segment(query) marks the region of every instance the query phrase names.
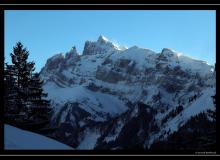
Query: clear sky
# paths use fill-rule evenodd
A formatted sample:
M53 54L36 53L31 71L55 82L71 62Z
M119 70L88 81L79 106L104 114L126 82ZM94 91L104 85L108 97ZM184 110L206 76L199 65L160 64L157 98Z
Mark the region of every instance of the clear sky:
M100 35L103 35L113 42L130 47L136 45L142 48L147 48L159 53L164 48L169 48L194 58L206 61L210 64L214 64L216 60L216 12L209 10L182 10L172 11L166 10L162 11L156 10L126 10L128 11L116 10L107 11L103 10L98 11L92 10L78 10L73 11L69 10L53 10L48 11L38 10L34 11L30 10L23 11L9 10L5 12L5 62L11 62L10 55L13 47L17 41L21 41L26 46L30 53L29 60L34 60L36 64L36 71L39 71L45 64L47 59L55 54L62 52L65 53L71 49L74 45L81 54L86 40L96 41Z

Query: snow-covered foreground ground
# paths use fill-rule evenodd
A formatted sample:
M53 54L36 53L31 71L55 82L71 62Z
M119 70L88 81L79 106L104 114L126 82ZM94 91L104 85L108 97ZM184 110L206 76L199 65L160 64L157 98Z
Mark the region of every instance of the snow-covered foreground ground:
M4 139L5 149L8 150L23 150L21 149L30 150L44 150L42 149L53 150L55 149L60 150L71 150L72 148L59 142L41 135L31 132L23 130L20 129L9 125L4 125Z

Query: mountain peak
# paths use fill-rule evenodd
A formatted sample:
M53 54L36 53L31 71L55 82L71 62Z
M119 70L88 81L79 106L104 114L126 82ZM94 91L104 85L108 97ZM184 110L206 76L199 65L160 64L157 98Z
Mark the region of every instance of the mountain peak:
M111 42L105 37L101 35L100 35L97 41L94 42L88 41L87 40L84 46L83 55L99 54L103 54L109 52L111 52L115 50L118 50L117 46L115 45Z
M74 45L70 50L70 51L66 53L65 58L67 60L72 60L76 59L77 56L78 58L79 54L77 52L76 48Z
M98 42L104 43L103 42L105 43L110 41L105 37L106 36L100 35L97 41Z
M164 54L171 54L175 53L175 51L171 49L167 48L163 48L161 53Z

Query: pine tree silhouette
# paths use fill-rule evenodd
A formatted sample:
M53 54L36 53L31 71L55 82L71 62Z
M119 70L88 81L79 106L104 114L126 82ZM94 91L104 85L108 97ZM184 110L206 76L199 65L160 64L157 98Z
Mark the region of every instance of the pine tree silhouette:
M43 91L42 87L43 81L41 81L38 73L34 73L35 67L34 69L35 62L28 62L29 53L26 48L24 48L21 42L17 42L15 47L13 47L13 53L9 54L11 55L12 65L5 64L4 74L5 93L4 91L5 104L4 102L5 108L6 122L11 123L20 127L23 127L25 123L31 124L32 125L44 121L48 122L50 118L50 112L51 110L49 101L43 98L47 96Z
M47 94L43 92L42 86L43 82L43 80L40 80L39 74L37 73L35 73L31 78L29 84L28 89L29 87L29 94L28 99L30 103L29 110L29 118L35 121L48 121L50 117L50 115L49 117L51 109L50 106L50 101L46 100L45 97L47 97Z

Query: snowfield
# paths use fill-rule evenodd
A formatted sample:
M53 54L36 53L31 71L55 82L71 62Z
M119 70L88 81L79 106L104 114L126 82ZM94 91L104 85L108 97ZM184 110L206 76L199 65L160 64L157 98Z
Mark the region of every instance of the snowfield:
M108 113L112 115L120 114L124 112L128 109L126 105L116 97L106 94L98 92L94 92L89 90L82 86L77 86L66 88L58 88L54 83L50 83L44 88L46 92L50 93L47 98L54 100L55 103L59 104L57 108L55 108L56 113L57 112L61 109L59 106L69 101L76 102L80 102L81 104L82 109L83 109L88 112L94 114L97 112L103 112Z
M44 136L31 132L23 130L20 129L9 125L4 125L4 146L6 150L69 150L74 149L66 145L54 140Z

